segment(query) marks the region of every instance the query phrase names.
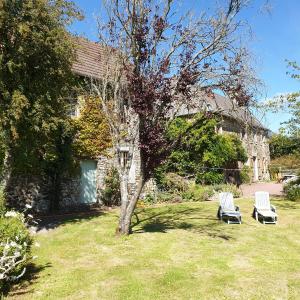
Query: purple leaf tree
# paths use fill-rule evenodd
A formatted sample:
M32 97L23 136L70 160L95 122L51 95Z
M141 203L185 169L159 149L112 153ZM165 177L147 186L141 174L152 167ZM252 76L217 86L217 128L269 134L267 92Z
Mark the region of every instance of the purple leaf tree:
M145 182L151 177L153 171L164 159L172 146L165 137L165 131L168 124L176 115L177 110L183 105L192 106L197 93L213 98L213 91L220 90L237 103L244 106L249 105L254 90L258 82L249 64L249 58L246 48L241 46L240 40L244 22L238 20L237 16L248 0L228 0L224 6L219 8L211 15L204 11L195 18L191 12L177 13L173 0L111 0L105 5L106 13L99 20L99 41L103 47L101 58L101 80L93 81L91 92L100 97L102 109L109 123L117 169L120 177L121 209L117 233L126 235L130 233L131 219ZM140 171L133 186L129 181L130 171L135 160L140 160Z

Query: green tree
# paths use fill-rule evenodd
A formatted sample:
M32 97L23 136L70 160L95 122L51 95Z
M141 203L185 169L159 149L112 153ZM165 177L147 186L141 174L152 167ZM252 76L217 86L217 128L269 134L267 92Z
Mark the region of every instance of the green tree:
M290 136L286 135L283 131L279 134L275 134L271 137L269 142L270 148L270 153L271 159L273 159L284 156L285 155L289 155L294 154L298 152L299 154L300 144L300 139L295 136Z
M196 176L196 179L204 183L218 183L223 180L223 172L221 169L236 163L239 161L244 162L247 160L247 156L240 140L234 134L225 134L223 135L217 134L215 129L218 123L217 118L209 118L199 113L194 119L181 118L177 118L170 124L167 135L170 140L180 140L176 147L169 156L164 165L160 171L175 172L182 176Z
M281 128L281 133L296 139L300 139L300 92L294 92L288 93L278 95L264 103L262 107L274 113L285 111L291 115L290 119L285 122L281 123L282 127ZM299 81L300 79L300 66L294 61L288 61L288 70L287 74L292 78Z
M291 117L288 121L283 123L288 134L295 138L300 138L300 92L296 92L294 93L290 93L286 95L285 101L286 107L288 111L291 115ZM293 78L298 81L300 81L300 66L294 61L289 61L288 63L289 71L286 73L289 75Z
M75 58L75 41L65 28L75 20L81 18L81 14L71 1L63 0L52 1L46 0L0 0L0 128L4 152L2 182L7 184L12 171L16 172L35 173L45 166L49 157L49 149L55 152L54 156L57 161L61 160L60 152L55 142L62 139L65 134L61 129L68 126L66 114L66 106L64 98L75 84L75 80L71 70L72 64ZM53 163L53 155L52 155L49 163Z

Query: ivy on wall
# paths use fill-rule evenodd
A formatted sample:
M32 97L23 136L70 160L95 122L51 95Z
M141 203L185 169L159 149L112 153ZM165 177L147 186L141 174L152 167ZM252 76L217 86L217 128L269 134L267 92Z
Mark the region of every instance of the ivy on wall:
M74 120L77 128L77 133L73 145L74 151L77 157L82 158L96 158L102 155L107 155L107 149L112 146L111 141L111 137L108 124L100 108L100 99L93 97L86 97L83 99L81 99L80 116Z
M216 132L216 128L218 124L218 119L213 117L208 117L202 114L198 114L192 119L180 117L175 119L170 125L167 134L169 139L176 140L181 136L180 141L175 149L171 153L163 165L158 169L156 173L159 178L164 172L171 172L176 173L182 176L191 176L196 178L196 181L207 184L220 183L224 181L224 175L222 169L235 164L239 161L244 162L247 160L246 152L239 138L233 134L225 134L221 135Z
M100 100L96 98L88 97L80 100L80 116L76 119L71 119L67 117L56 120L56 127L47 131L47 138L41 142L34 137L29 138L27 134L27 140L19 140L19 142L13 150L13 169L16 174L30 174L35 175L46 174L51 176L59 169L61 173L65 173L72 176L78 173L78 159L96 158L101 155L107 155L106 150L111 147L111 141L109 128L104 116L101 111L100 106ZM0 131L0 173L1 173L5 152L5 146ZM30 146L34 145L34 151L24 151ZM38 141L40 145L36 145Z

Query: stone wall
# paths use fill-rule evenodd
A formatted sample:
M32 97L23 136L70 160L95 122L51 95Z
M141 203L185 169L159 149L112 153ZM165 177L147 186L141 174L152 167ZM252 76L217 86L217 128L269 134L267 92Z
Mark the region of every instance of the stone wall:
M141 194L141 199L145 198L147 195L151 195L152 196L156 199L157 198L158 188L154 178L150 178L145 184Z
M111 150L109 157L103 156L99 157L97 161L97 199L99 204L103 204L102 197L101 195L106 187L105 184L105 180L108 170L116 166L117 161L116 160L117 158L112 157L113 155ZM140 179L141 166L140 157L140 151L137 145L133 152L132 163L131 167L129 171L129 193L134 194L137 185Z
M8 207L16 209L20 211L25 211L25 205L28 204L32 206L34 211L38 213L44 213L48 211L50 206L48 201L49 191L50 186L48 181L45 177L35 176L28 177L22 176L15 176L10 179L10 182L6 191Z
M106 188L105 184L105 180L108 170L113 167L114 161L112 158L109 158L105 156L102 156L98 158L97 163L96 182L97 196L97 202L101 205L103 204L102 195L103 190Z
M50 206L50 202L49 198L51 191L51 186L49 181L46 177L38 176L32 176L28 177L22 176L13 176L11 179L6 191L8 207L21 211L25 211L25 205L28 204L32 207L32 212L39 214L45 214L49 212ZM63 180L61 185L62 195L59 205L61 211L69 211L80 210L84 207L80 202L80 178L67 178Z
M252 181L263 180L269 180L270 178L269 171L270 157L268 137L268 133L264 129L258 128L252 128L246 129L244 125L232 119L224 118L223 122L220 127L219 130L220 133L233 133L237 135L241 140L248 156L248 160L246 164L253 170ZM254 169L257 162L257 164L258 171L257 178L255 178Z
M78 178L72 178L64 179L62 183L61 189L62 189L60 206L60 210L65 211L71 211L81 209L82 205L80 202L80 177L76 177Z
M11 179L6 192L9 207L22 211L24 211L26 203L27 204L31 205L34 213L45 214L49 212L50 206L50 201L51 185L49 181L46 177L38 176L13 176ZM65 212L81 210L88 208L95 205L102 205L101 195L103 190L105 187L105 178L109 169L113 167L115 159L102 156L97 159L96 182L96 186L97 196L96 203L90 204L85 204L81 202L80 195L81 180L80 176L67 177L62 180L61 187L61 199L59 205L61 211ZM133 192L135 188L133 183L131 183L131 188ZM139 170L139 166L135 166L135 170ZM137 155L135 155L135 164L137 161Z
M270 161L269 147L267 135L266 131L259 129L246 130L236 121L225 118L219 129L219 133L233 133L240 137L246 150L248 157L247 165L254 169L254 165L257 164L258 171L257 180L267 180L270 178L268 169ZM23 176L16 176L11 179L9 187L7 191L8 205L23 211L25 204L30 204L35 212L40 213L48 213L50 205L49 199L50 185L46 177L38 176L27 178ZM60 203L60 207L62 211L80 210L88 206L80 203L80 176L72 178L67 177L63 180L62 187L62 199ZM105 186L105 178L108 170L116 164L115 158L110 158L102 156L97 159L96 181L97 197L97 204L102 205L101 195ZM130 193L134 193L136 186L140 179L141 171L141 160L139 147L137 145L132 158L133 162L129 174L129 186ZM141 196L142 197L148 194L154 194L158 191L155 182L152 178L145 186ZM235 168L242 168L241 163ZM112 151L109 156L112 157ZM227 176L230 177L231 173Z

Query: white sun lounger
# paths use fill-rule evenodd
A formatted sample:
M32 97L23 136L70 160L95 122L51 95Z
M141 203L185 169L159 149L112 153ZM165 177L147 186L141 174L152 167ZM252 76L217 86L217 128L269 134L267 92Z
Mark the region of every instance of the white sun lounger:
M228 224L232 223L237 224L241 224L241 214L238 206L234 206L233 195L232 193L227 192L223 192L219 194L219 204L218 216L220 220L224 220L223 219L225 216Z
M277 216L276 209L272 204L271 206L269 198L269 194L268 192L258 191L260 192L255 192L255 202L253 214L255 218L258 221L261 217L263 224L276 224L277 222Z

